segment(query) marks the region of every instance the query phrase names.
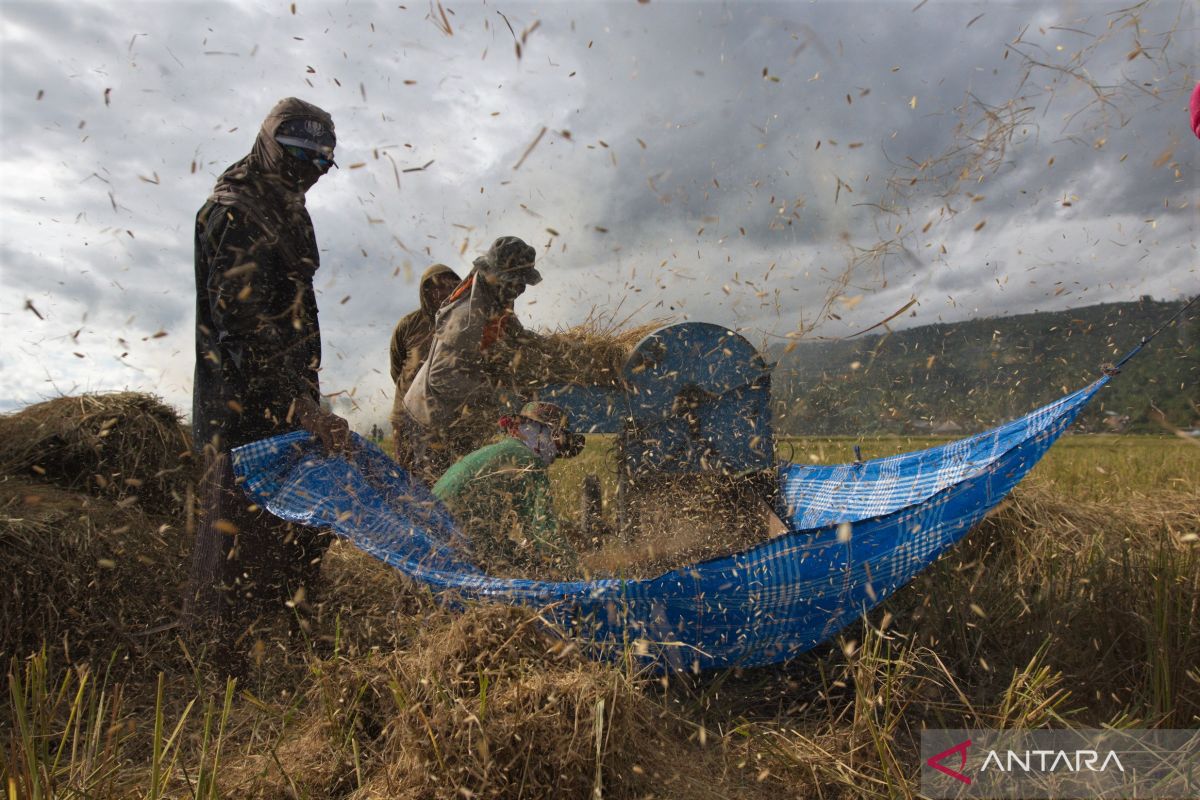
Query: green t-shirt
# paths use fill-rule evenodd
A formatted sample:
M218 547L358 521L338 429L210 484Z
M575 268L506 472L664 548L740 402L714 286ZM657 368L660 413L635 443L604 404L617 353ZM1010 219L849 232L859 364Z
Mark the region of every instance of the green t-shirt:
M486 566L488 559L501 558L515 564L544 564L548 562L561 566L573 564L576 556L570 544L560 532L552 509L549 478L546 466L523 442L511 437L472 452L453 465L433 487L433 493L446 505L470 540L477 559Z

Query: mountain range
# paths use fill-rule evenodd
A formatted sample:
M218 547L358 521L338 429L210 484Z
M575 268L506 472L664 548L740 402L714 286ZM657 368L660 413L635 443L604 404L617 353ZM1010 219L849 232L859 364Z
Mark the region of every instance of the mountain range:
M1114 363L1181 309L1183 301L1165 302L1143 297L1137 301L930 325L834 341L800 341L789 346L771 346L765 356L776 363L772 379L775 428L778 435L848 435L890 433L956 433L978 431L1021 415L1100 377L1102 365ZM1077 423L1083 430L1148 432L1200 427L1200 304L1166 328L1134 358L1084 412Z

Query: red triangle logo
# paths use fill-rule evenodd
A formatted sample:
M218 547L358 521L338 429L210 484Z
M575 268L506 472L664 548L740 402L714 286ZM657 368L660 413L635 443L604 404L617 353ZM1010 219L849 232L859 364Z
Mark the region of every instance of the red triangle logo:
M958 754L960 758L959 770L965 768L967 757L967 751L972 742L968 739L944 751L933 756L925 762L928 766L962 782L969 785L972 781L970 777L955 769L948 767L941 762L952 755Z

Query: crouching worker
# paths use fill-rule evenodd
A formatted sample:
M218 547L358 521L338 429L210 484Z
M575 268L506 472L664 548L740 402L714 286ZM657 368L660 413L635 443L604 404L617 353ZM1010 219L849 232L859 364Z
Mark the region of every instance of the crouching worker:
M569 432L566 412L552 403L529 402L515 415L501 417L499 423L504 435L500 441L475 450L453 465L433 487L433 493L446 505L470 541L477 561L488 567L499 562L528 570L549 567L555 570L570 569L576 564L576 554L553 514L547 467L558 458L574 457L583 447L583 436Z

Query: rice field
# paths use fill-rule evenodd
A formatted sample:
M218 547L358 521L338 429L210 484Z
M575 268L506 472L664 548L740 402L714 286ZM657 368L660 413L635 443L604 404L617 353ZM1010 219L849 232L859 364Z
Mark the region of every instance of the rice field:
M1063 495L1082 499L1118 501L1166 492L1195 491L1200 485L1200 439L1171 436L1149 436L1089 434L1066 435L1059 439L1024 481ZM777 458L796 463L831 464L853 461L857 444L864 459L882 457L929 448L952 440L945 437L846 437L783 438L777 445ZM556 462L551 468L558 512L569 517L579 516L578 488L584 475L591 473L600 477L606 498L615 497L616 485L611 436L591 435L583 452L573 460Z

